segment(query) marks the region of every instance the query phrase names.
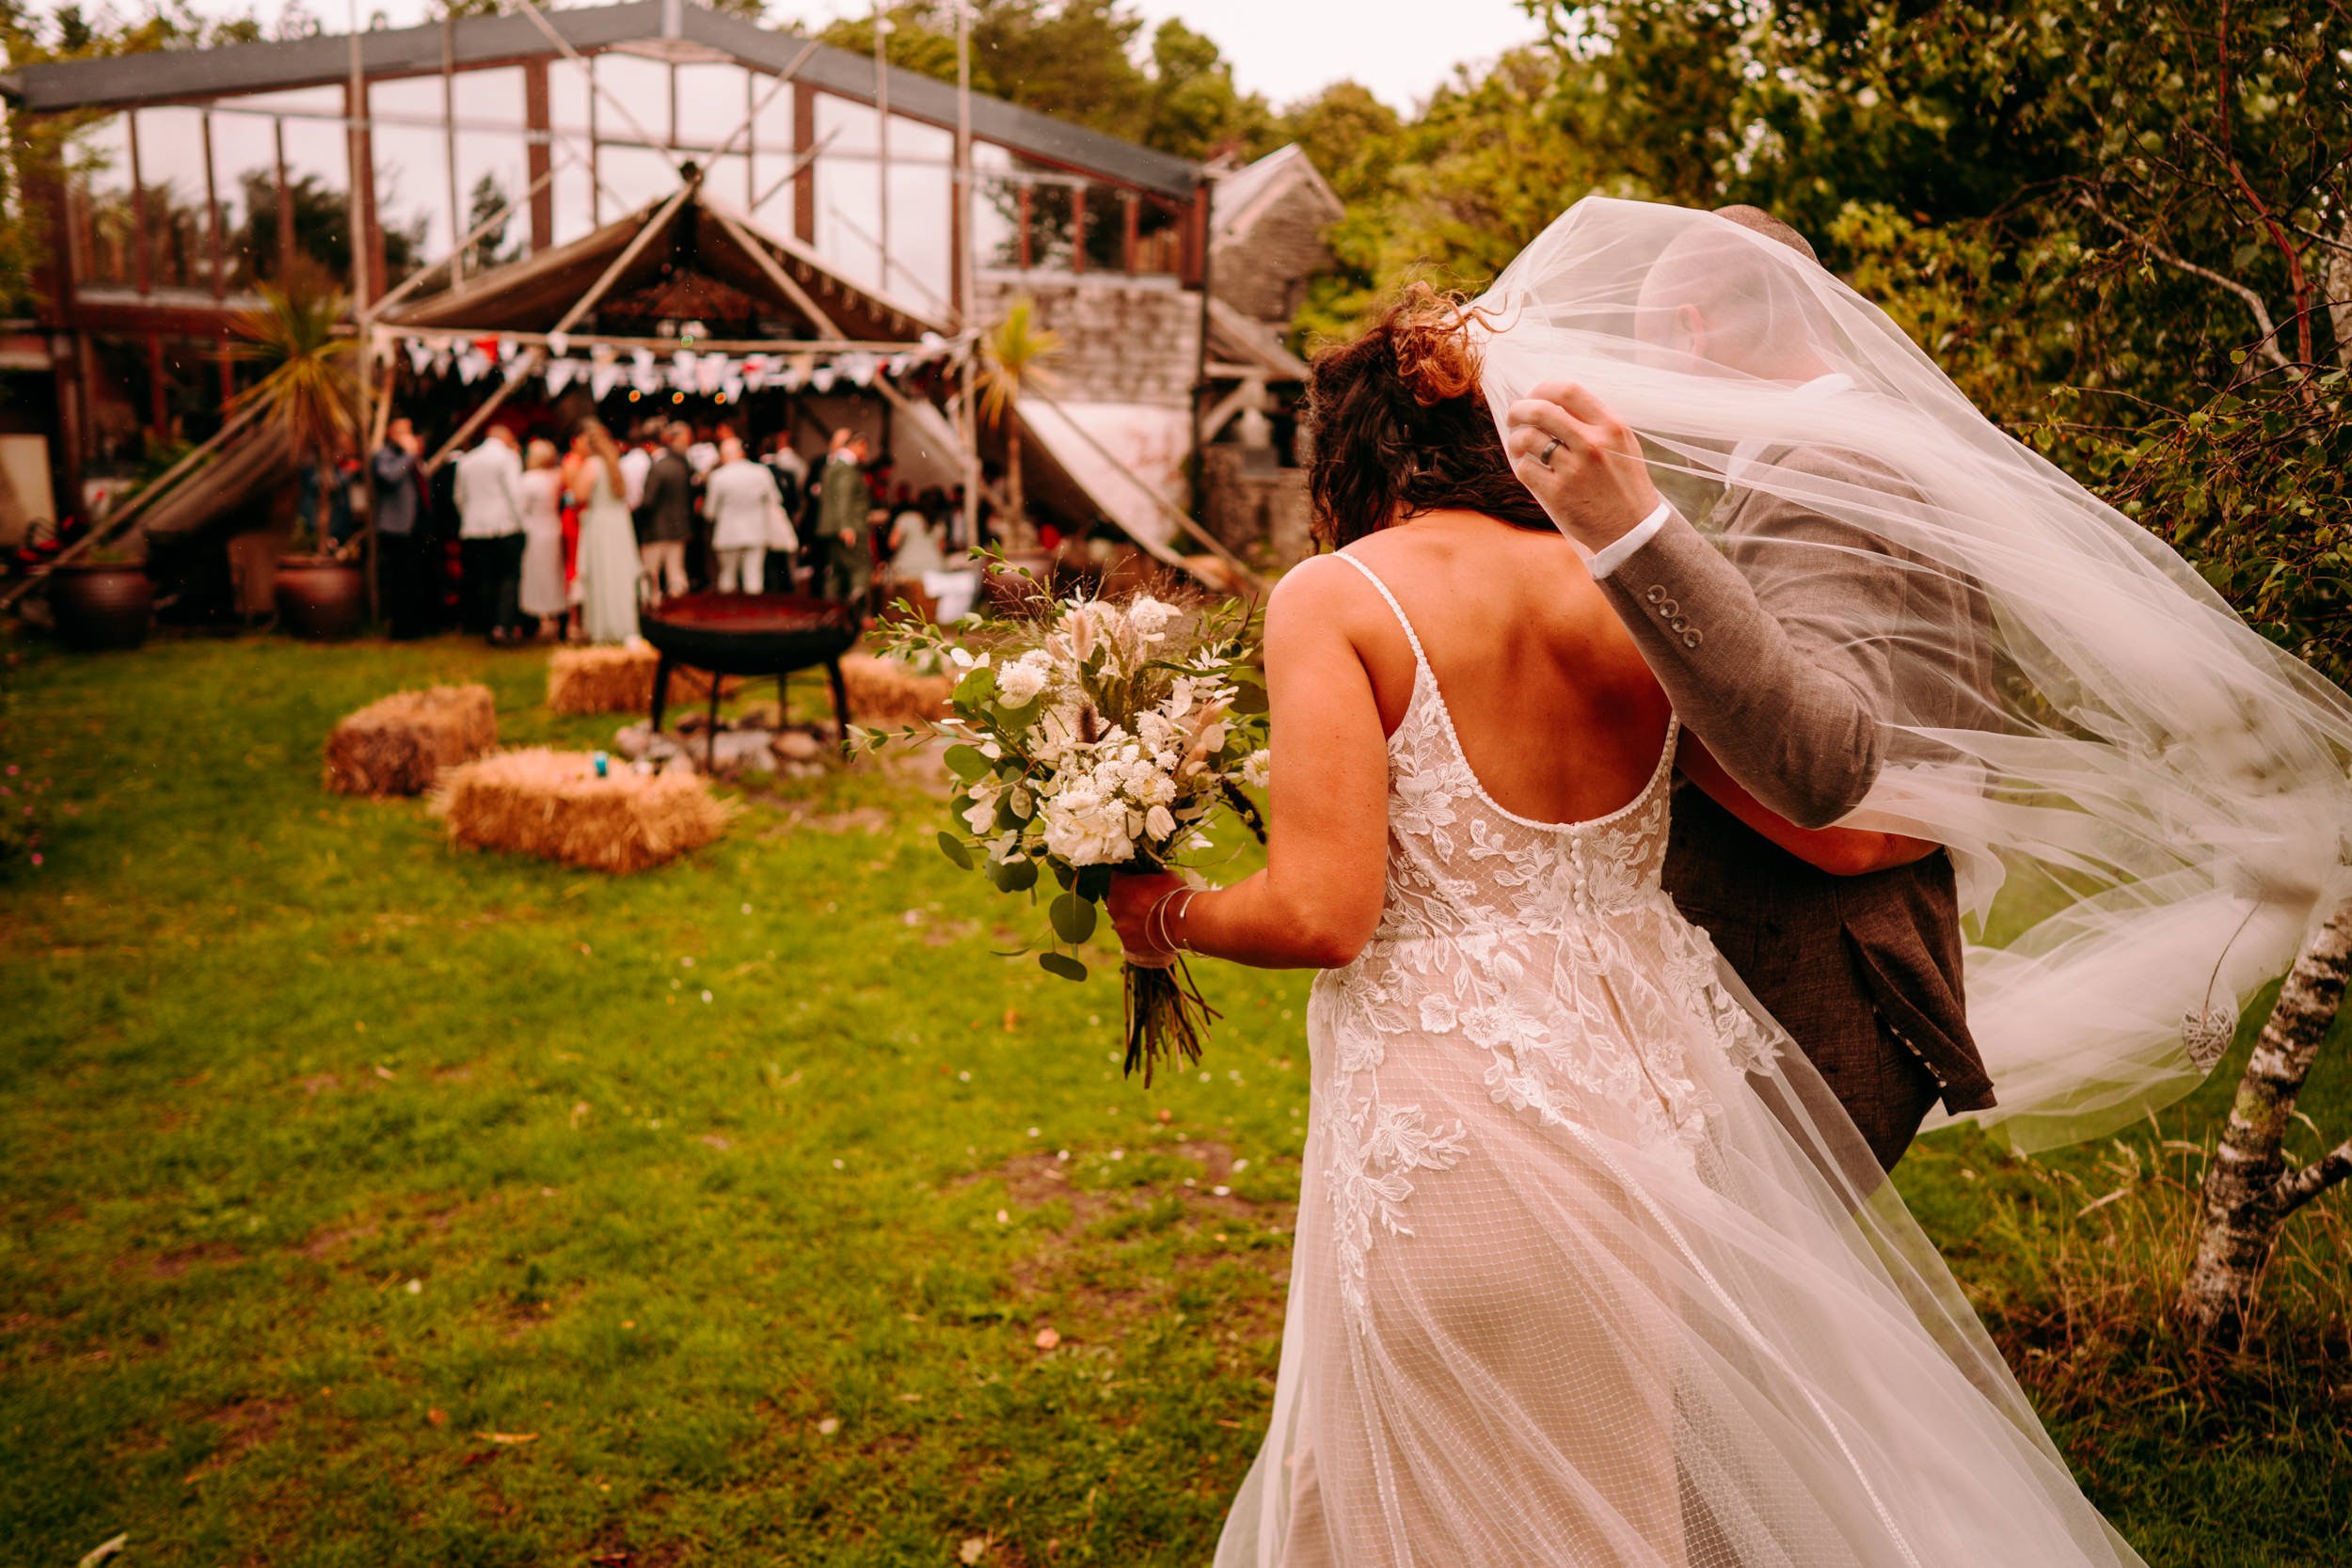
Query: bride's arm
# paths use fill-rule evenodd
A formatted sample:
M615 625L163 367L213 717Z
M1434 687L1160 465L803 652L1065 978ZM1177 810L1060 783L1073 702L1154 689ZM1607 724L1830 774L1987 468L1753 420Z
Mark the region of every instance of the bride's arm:
M1836 828L1803 829L1761 804L1733 779L1695 736L1684 730L1677 752L1677 767L1687 778L1749 828L1787 851L1833 875L1854 876L1911 863L1934 853L1940 847L1933 842L1879 831Z
M1351 573L1338 564L1292 572L1266 605L1265 657L1272 728L1279 740L1271 784L1266 868L1229 887L1177 896L1144 928L1151 909L1184 884L1167 875L1120 877L1107 898L1111 915L1129 952L1148 955L1165 940L1192 951L1259 967L1334 967L1350 961L1373 934L1381 913L1387 853L1387 744L1369 676L1346 628L1362 608L1349 594Z

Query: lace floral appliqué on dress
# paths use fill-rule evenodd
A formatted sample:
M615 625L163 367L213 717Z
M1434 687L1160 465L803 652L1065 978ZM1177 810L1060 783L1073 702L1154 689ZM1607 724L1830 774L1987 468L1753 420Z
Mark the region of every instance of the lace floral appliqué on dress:
M1494 802L1470 767L1418 637L1380 579L1343 553L1388 599L1415 652L1415 688L1389 747L1388 856L1383 917L1359 957L1316 979L1307 1021L1314 1077L1287 1320L1271 1429L1221 1538L1216 1568L1975 1568L1993 1563L2126 1568L2137 1562L2082 1499L1959 1292L1787 1037L1747 1008L1710 943L1661 890L1676 726L1638 796L1609 816L1571 825L1529 821Z

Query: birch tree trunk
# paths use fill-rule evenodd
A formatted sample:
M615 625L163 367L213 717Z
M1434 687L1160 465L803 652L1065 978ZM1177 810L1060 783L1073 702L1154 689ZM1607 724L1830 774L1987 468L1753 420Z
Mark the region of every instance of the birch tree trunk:
M2333 332L2335 356L2340 366L2352 370L2352 214L2347 214L2336 236L2333 247L2322 245L2318 270Z
M2203 1224L2196 1254L2176 1302L2175 1314L2190 1338L2232 1346L2240 1339L2280 1227L2296 1210L2352 1173L2352 1143L2347 1141L2312 1164L2289 1169L2282 1148L2297 1098L2352 978L2352 905L2345 906L2312 939L2289 973L2247 1068L2202 1190Z

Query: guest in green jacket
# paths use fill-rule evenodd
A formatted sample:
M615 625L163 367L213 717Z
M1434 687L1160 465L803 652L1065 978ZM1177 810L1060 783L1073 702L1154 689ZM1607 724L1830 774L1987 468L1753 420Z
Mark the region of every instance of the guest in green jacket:
M863 615L873 577L873 557L867 521L872 500L862 469L867 452L863 439L845 429L834 431L819 485L819 519L822 557L821 592L825 597L854 606Z

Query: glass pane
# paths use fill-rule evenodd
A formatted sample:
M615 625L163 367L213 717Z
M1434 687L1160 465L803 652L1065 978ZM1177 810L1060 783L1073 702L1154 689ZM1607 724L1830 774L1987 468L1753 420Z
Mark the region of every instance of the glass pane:
M880 167L871 155L877 147L879 118L872 109L824 93L816 99L816 142L822 150L816 158L816 248L825 261L848 280L871 288L881 284L879 237L881 204Z
M398 283L421 266L432 264L446 256L455 238L448 191L446 134L439 128L443 115L442 85L437 77L419 77L370 84L371 113L377 118L372 135L379 226L383 234L386 269L390 282ZM435 121L432 126L391 121Z
M135 473L145 451L146 433L152 420L152 382L148 342L144 337L94 334L90 337L89 374L85 384L94 457L90 471L102 477Z
M767 100L759 107L753 132L753 146L757 150L787 151L791 148L795 95L803 89L787 84L780 90L771 92L775 86L773 77L757 74L752 83L755 98Z
M678 175L667 153L652 149L606 146L599 150L600 176L607 190L603 218L607 224L623 215L666 198L677 190ZM617 212L611 205L616 198L627 205Z
M218 204L226 285L230 292L248 291L257 280L276 276L277 265L276 120L266 116L215 111L212 117L215 194Z
M671 68L668 63L632 55L609 53L596 56L593 62L600 93L594 106L598 140L667 144L671 116Z
M972 150L976 188L971 217L976 265L982 270L1008 269L1018 265L1018 186L1007 177L1013 160L1004 148L976 141Z
M737 213L748 212L750 207L752 171L750 159L739 154L719 159L706 178L705 187L716 201Z
M135 286L137 278L135 252L138 230L133 193L133 172L127 118L115 116L97 121L74 136L69 155L72 173L74 239L79 257L78 280L87 284Z
M314 267L333 283L348 284L351 264L351 212L348 144L340 128L290 119L284 124L282 150L297 266Z
M530 186L525 138L520 134L470 131L458 134L458 166L463 211L459 215L463 234L496 217L499 221L469 247L466 264L469 272L481 272L523 257L530 249L530 204L516 200ZM513 202L514 210L499 215Z
M137 119L140 175L145 196L144 221L149 252L149 279L152 289L212 289L213 274L207 203L202 110L184 107L140 109Z
M755 223L770 233L786 237L794 237L794 185L788 178L793 168L793 155L786 151L766 151L756 154L753 162L757 205L752 210Z
M597 227L594 185L583 145L558 140L549 149L554 171L549 187L552 197L554 244L562 245L583 236ZM572 150L577 145L580 150L577 157Z
M1148 197L1139 203L1136 269L1138 274L1172 274L1182 271L1184 209Z
M691 63L679 65L676 75L678 140L683 147L708 152L740 127L750 111L750 73L734 64ZM739 152L749 146L747 134L733 143Z
M590 124L589 110L590 88L587 66L565 58L555 58L548 62L550 126L559 130L586 130Z
M819 91L816 96L815 136L829 156L858 154L870 155L877 150L879 117L871 107Z
M1029 187L1028 229L1029 266L1038 269L1066 270L1070 267L1074 207L1071 185L1036 180Z
M451 77L455 119L466 132L478 124L522 127L526 122L524 72L517 67L461 71Z
M889 271L885 293L941 319L950 313L947 302L951 283L952 133L893 115L890 127L889 214Z

